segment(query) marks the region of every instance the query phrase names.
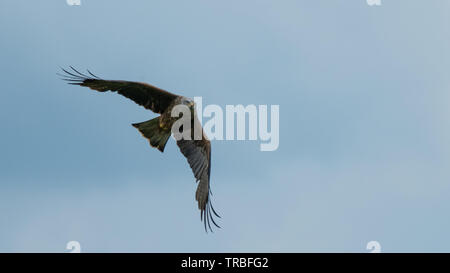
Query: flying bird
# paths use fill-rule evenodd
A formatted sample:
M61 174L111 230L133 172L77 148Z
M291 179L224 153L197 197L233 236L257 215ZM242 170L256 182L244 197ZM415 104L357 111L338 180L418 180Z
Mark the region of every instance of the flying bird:
M105 80L96 76L87 70L88 75L80 72L71 66L71 70L62 69L65 74L58 74L64 80L73 85L85 86L100 92L112 91L132 100L139 105L161 115L148 121L132 124L149 142L151 146L163 152L166 144L171 134L171 130L172 126L176 120L171 114L173 108L178 105L184 105L188 107L191 113L191 124L197 126L200 124L195 113L195 105L192 99L174 94L146 83L118 80ZM194 137L194 130L191 130L192 136L190 139L183 139L177 140L177 144L182 154L186 157L198 184L195 196L200 212L200 216L206 231L212 231L211 223L217 227L221 228L214 220L213 216L220 217L213 208L211 201L210 179L211 163L211 144L202 128L200 139Z

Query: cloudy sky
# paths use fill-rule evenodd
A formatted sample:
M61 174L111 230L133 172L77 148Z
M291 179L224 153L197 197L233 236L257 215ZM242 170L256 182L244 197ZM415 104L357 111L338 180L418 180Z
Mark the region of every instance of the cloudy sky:
M366 243L376 239L384 252L450 251L450 76L450 2L443 0L382 0L382 6L371 7L363 0L231 0L155 1L81 0L81 6L70 6L63 0L41 1L7 0L0 2L0 67L2 87L0 93L0 252L64 252L67 241L80 241L83 252L312 252L367 252ZM189 97L202 96L204 104L280 105L280 147L274 152L260 152L258 141L214 141L211 179L215 208L220 212L222 229L210 235L204 232L194 198L196 184L187 163L171 139L163 155L151 147L130 124L157 116L114 93L103 94L63 83L56 75L60 66L91 70L104 78L143 81Z

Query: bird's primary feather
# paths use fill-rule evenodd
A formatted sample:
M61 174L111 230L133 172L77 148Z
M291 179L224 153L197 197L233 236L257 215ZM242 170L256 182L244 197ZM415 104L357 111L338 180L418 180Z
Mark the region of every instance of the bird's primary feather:
M169 106L178 96L169 92L146 83L117 80L107 80L101 79L93 74L89 71L90 76L80 73L71 66L72 72L62 68L62 70L67 74L61 75L63 79L69 82L69 84L77 85L89 87L89 88L100 92L111 91L116 92L132 100L136 103L146 108L147 109L160 114L166 110Z

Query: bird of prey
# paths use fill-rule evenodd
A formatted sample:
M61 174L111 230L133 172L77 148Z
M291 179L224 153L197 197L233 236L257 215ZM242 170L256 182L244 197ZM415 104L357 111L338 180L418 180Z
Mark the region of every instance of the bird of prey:
M200 124L195 113L195 105L193 100L182 96L176 95L146 83L117 80L105 80L96 76L87 70L88 75L81 73L71 66L71 70L62 69L65 74L58 74L64 80L73 85L85 86L100 92L112 91L117 93L132 100L139 105L160 115L160 116L144 122L131 124L149 141L151 146L163 152L166 144L171 134L171 128L176 119L171 116L171 112L174 107L181 104L187 106L191 113L191 124L199 125ZM215 212L210 199L211 144L202 128L200 139L193 137L194 130L191 130L192 134L191 140L185 139L177 140L177 144L180 148L181 152L186 158L193 172L198 185L195 196L200 212L201 219L204 223L205 231L212 230L211 223L220 228L214 220L213 216L221 217Z

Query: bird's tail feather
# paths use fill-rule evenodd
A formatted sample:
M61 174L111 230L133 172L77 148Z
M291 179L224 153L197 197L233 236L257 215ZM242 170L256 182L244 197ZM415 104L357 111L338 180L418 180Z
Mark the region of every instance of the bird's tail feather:
M131 125L136 128L137 128L142 135L147 139L148 139L151 146L158 149L159 151L163 152L166 144L171 134L171 130L166 130L160 127L160 116L155 118L141 123L135 123Z

